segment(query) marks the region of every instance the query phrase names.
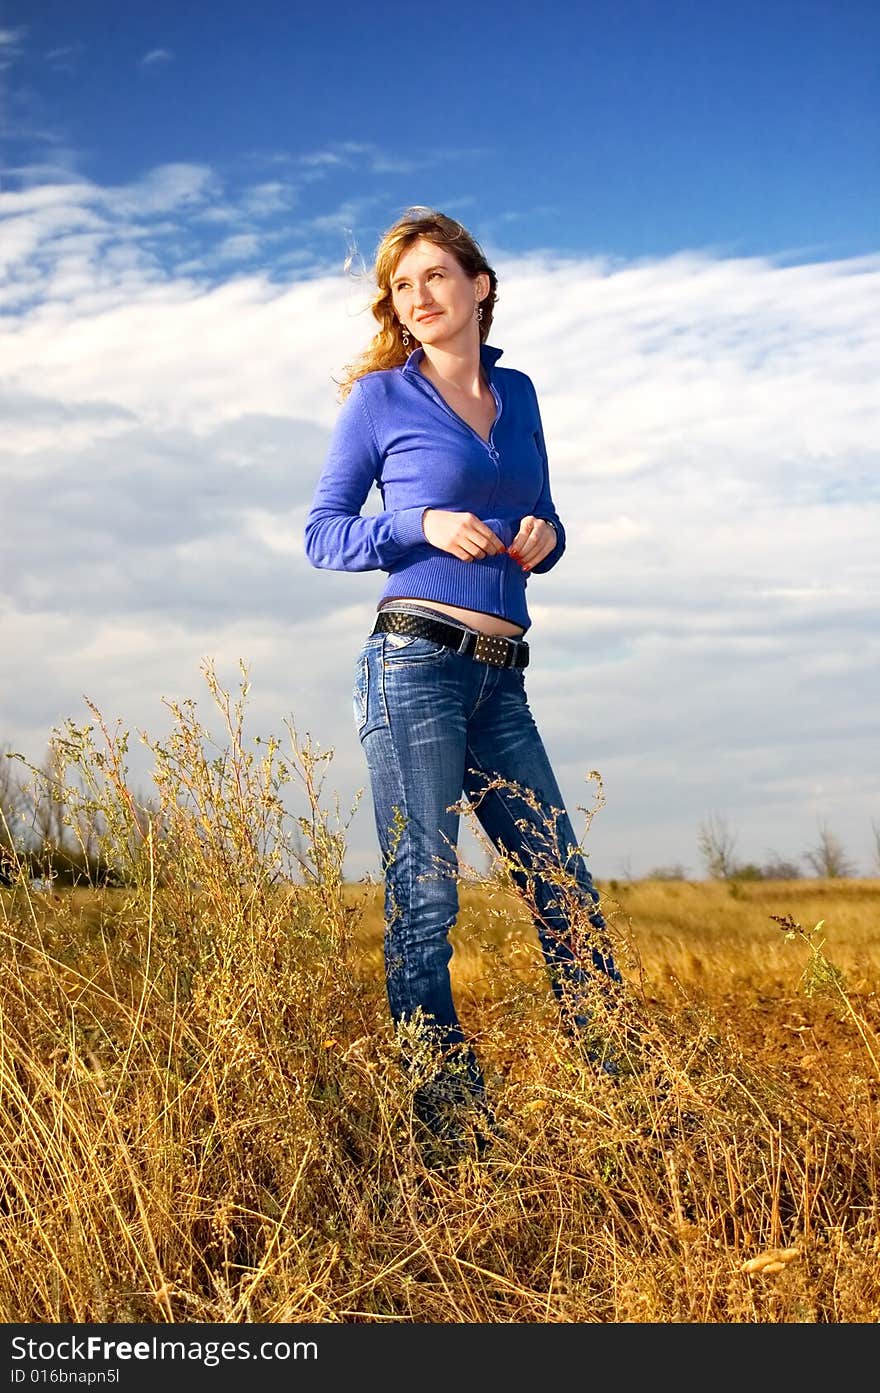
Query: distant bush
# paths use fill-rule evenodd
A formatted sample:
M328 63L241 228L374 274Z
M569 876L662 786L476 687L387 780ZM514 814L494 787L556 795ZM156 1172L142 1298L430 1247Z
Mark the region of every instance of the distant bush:
M765 878L765 872L763 868L753 863L740 863L732 866L727 877L729 879L752 881L761 880Z
M802 878L802 871L796 863L771 853L761 867L763 878L770 880L793 880Z
M680 862L672 865L655 867L648 872L646 878L664 881L683 880L687 880L687 874L686 869Z

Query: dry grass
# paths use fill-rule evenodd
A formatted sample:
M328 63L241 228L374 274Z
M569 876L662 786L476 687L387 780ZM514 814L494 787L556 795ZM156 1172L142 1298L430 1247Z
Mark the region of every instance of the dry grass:
M322 796L328 756L289 739L245 746L242 698L234 704L206 672L225 734L213 751L192 703L176 709L173 737L153 747L162 814L148 821L131 805L120 735L68 728L63 739L75 784L110 818L126 889L36 895L24 879L0 896L3 960L0 978L0 1320L7 1322L876 1322L880 1316L880 1226L878 1208L877 882L607 884L602 890L628 986L626 1004L604 1023L609 1035L637 1027L650 1045L647 1066L614 1082L588 1068L560 1031L525 906L498 881L463 887L453 971L462 1013L485 1062L503 1134L485 1157L428 1169L410 1130L410 1098L383 996L379 887L343 883L344 825ZM281 795L295 787L306 811L292 819Z

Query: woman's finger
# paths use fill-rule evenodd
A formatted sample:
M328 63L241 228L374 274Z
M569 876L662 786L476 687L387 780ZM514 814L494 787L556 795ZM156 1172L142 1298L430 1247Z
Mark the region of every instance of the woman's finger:
M479 544L487 554L494 554L504 549L503 544L499 538L486 525L482 525L477 529L475 529L473 535Z
M517 538L509 549L510 555L525 569L529 569L540 562L552 551L555 544L555 530L540 519L530 519L524 521Z
M479 530L471 529L467 535L467 541L477 548L482 556L496 554L504 549L500 539L489 529L484 527Z

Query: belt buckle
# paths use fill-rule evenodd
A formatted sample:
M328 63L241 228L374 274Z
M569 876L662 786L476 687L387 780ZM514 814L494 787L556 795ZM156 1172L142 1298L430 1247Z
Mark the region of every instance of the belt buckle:
M510 665L512 646L509 640L502 635L479 633L474 648L473 655L474 659L494 666L505 667Z

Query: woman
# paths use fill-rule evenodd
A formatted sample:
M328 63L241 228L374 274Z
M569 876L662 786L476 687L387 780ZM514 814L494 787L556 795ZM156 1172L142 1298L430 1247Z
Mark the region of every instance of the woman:
M305 527L306 556L317 568L387 571L376 622L359 655L354 692L355 717L369 772L385 878L385 963L389 1008L405 1042L404 1061L413 1063L417 1040L430 1040L434 1062L415 1094L416 1115L436 1134L461 1135L462 1103L489 1117L481 1066L463 1034L451 992L449 934L458 912L456 847L463 792L529 900L556 996L571 1027L589 1037L586 997L598 974L606 988L622 979L604 942L578 950L586 921L601 938L606 923L526 698L523 670L528 662L526 584L530 575L550 572L565 550L565 533L552 499L536 390L524 372L497 366L502 350L487 345L498 282L479 245L460 223L430 208L413 207L385 233L376 252L372 309L380 328L364 354L348 367L339 391L343 404ZM383 512L361 517L361 510L374 483L382 495Z

